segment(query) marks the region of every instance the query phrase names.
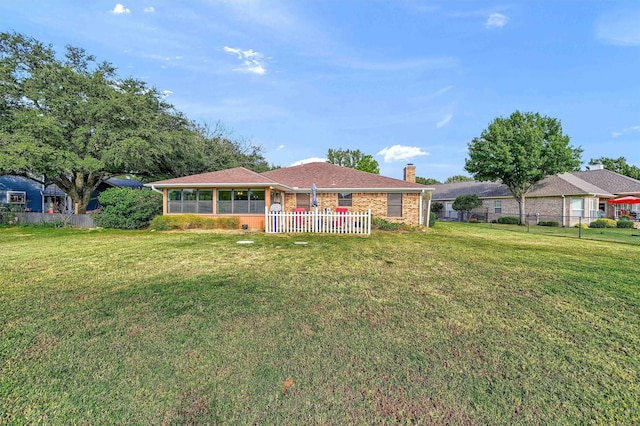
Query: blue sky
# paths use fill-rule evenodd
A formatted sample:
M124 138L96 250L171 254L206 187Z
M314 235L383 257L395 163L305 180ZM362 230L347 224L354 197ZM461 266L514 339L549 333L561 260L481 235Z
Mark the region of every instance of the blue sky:
M303 159L325 157L329 148L358 149L377 158L383 175L400 178L405 163L415 163L418 176L443 179L463 172L468 143L499 116L507 116L516 110L537 112L560 119L574 146L582 146L585 164L590 158L625 156L630 163L640 166L640 1L497 1L337 0L312 1L202 0L86 1L0 0L0 30L24 33L63 51L64 45L75 45L117 66L119 75L138 78L165 92L169 101L193 120L211 124L221 121L235 135L262 145L268 162L285 167Z

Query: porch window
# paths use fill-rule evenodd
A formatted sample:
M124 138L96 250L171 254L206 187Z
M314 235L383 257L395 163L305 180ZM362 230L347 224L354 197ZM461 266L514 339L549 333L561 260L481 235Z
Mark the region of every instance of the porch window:
M209 189L200 190L194 189L184 189L180 190L169 190L168 197L168 213L188 213L211 214L213 213L213 191Z
M502 201L500 201L496 200L495 202L494 200L494 213L497 214L501 214L502 212Z
M351 207L352 205L352 193L338 193L338 206L343 207Z
M265 205L265 189L236 189L228 190L224 190L218 190L217 213L220 214L257 214L264 213Z
M310 207L310 194L308 193L300 193L296 194L296 208L304 208L308 211Z
M26 192L22 191L7 191L7 203L12 204L25 204L26 202Z
M585 201L583 198L575 198L571 200L571 216L574 217L584 217Z
M402 217L402 193L387 193L387 217Z
M597 198L590 198L589 201L589 217L593 218L597 218L598 216L598 206L599 206Z

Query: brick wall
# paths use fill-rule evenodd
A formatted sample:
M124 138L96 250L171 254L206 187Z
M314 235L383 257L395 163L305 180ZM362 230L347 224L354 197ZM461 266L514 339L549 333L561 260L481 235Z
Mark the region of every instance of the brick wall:
M420 198L420 194L403 194L402 205L402 217L387 217L387 193L352 193L352 207L347 207L349 211L360 212L365 212L371 208L372 216L383 218L391 222L402 222L414 226L419 225ZM317 193L318 209L330 208L333 212L338 206L338 198L337 193ZM284 211L291 212L296 206L296 194L289 194L285 194Z

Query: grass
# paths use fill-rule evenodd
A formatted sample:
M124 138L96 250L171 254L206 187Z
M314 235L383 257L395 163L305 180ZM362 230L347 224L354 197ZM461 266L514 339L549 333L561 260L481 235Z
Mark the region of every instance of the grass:
M429 232L375 233L370 237L171 232L165 233L96 230L0 228L0 423L15 424L433 424L636 424L640 422L640 286L637 274L640 249L631 245L527 234L453 223L440 223ZM253 245L235 244L251 238Z
M596 228L588 228L579 230L577 227L561 227L539 226L532 223L529 227L525 226L497 224L477 223L467 223L471 226L484 227L498 230L563 237L572 238L579 238L587 240L614 242L635 245L640 245L640 229Z

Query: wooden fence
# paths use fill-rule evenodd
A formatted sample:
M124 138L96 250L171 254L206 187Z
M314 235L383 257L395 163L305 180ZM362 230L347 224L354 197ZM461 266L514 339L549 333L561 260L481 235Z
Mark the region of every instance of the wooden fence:
M85 228L95 228L96 226L92 217L87 214L81 214L77 215L73 214L45 213L25 212L18 212L13 214L17 223L40 223L44 222L49 223L57 223L70 225L74 227Z
M268 233L320 233L353 234L370 235L371 231L371 210L364 212L330 212L320 211L298 212L272 212L267 210L265 214L265 231Z

